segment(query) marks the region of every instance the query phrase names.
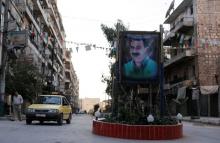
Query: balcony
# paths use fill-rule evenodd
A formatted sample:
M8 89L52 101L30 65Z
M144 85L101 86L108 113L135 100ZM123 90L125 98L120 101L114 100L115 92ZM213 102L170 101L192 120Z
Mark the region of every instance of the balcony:
M53 63L53 68L56 73L58 71L58 67Z
M49 59L47 61L52 67L52 61L53 60Z
M52 1L49 3L47 4L49 5L47 10L50 15L50 18L54 20L49 20L49 24L54 26L54 29L57 29L57 34L59 33L61 36L62 37L64 38L65 36L62 32L62 27L64 26L60 25L59 21L60 23L59 18L60 18L59 13L55 11L57 8L56 3L53 1ZM51 22L53 21L54 23Z
M171 39L175 38L175 33L186 33L184 32L188 31L193 28L193 17L187 16L182 17L177 23L176 21L176 24L172 27L170 29L170 31L165 34L165 37L163 41L165 43L169 42L167 41L169 40L173 40Z
M25 12L26 2L26 0L21 0L17 1L16 0L12 1L14 2L17 7L17 8L21 13Z
M39 1L41 5L45 6L43 7L45 8L49 8L50 6L49 1L47 0L33 0L35 1Z
M57 17L59 16L57 16L53 6L54 5L55 7L56 4L55 3L53 4L52 3L50 7L52 16L53 17L57 27L60 32L61 29L60 28L59 21L57 21Z
M62 93L66 92L65 91L64 85L62 84L60 85L58 90Z
M31 9L31 7L27 5L26 4L25 10L26 8L26 12L30 20L31 20L38 32L38 33L42 32L40 30L40 28L33 15L33 9Z
M195 48L187 48L183 49L183 51L178 53L176 56L171 57L171 59L170 59L166 61L165 60L164 67L165 68L173 64L179 63L184 61L185 60L192 58L195 56Z
M64 57L66 62L70 62L71 60L71 53L69 49L65 49L65 52Z
M66 88L65 94L71 96L73 91L72 90L68 88L67 90Z
M52 43L50 40L48 40L48 47L50 48L54 55L54 58L56 58L56 61L58 61L62 68L64 68L64 64L63 64L63 61L62 61L60 56L62 56L61 53L59 53L56 48L53 48L54 47ZM53 50L53 51L52 51ZM55 59L54 60L55 60Z
M31 41L28 37L28 42L27 40L28 44L28 47L30 47L41 61L44 63L45 63L45 60L42 55L37 48L36 45L32 44L34 43L32 42Z
M68 83L72 82L69 80L71 79L66 78L65 77L65 82Z
M71 71L71 70L66 68L65 69L65 73L69 73L70 75Z
M175 40L176 36L175 37L175 33L171 32L167 32L166 31L165 36L163 40L163 45L166 46L170 46L171 45L171 41Z
M70 70L70 65L69 64L65 64L65 70Z
M193 26L194 22L193 24L194 19L193 16L183 16L175 25L174 32L183 32L187 31L192 28L193 28Z
M70 58L66 58L65 56L65 61L66 63L70 63L71 61L71 59Z
M53 33L54 34L60 48L62 48L62 46L59 39L57 35L57 33L54 28L52 22L50 22L50 27Z
M189 8L193 3L193 1L191 0L183 0L180 4L171 14L170 16L169 14L169 16L165 21L164 23L166 24L170 24L174 22L181 14L186 12L187 8Z
M59 73L58 75L63 81L64 77L62 74L63 73Z
M42 5L39 0L35 0L34 2L35 6L39 9L38 10L42 16L46 25L49 26L48 17L46 14L46 12L42 6Z
M192 84L194 80L193 76L192 78L189 79L179 78L170 82L171 83L164 84L164 89L167 90L171 89L175 87L181 87L186 86L187 87L191 85L192 85Z
M62 55L57 53L56 56L61 66L64 67L64 65L60 57Z

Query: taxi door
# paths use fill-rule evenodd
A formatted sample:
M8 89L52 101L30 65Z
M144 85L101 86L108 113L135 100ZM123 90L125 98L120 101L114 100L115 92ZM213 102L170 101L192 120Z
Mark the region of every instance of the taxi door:
M69 103L65 97L63 97L62 100L63 116L64 119L68 119L70 114L72 114L71 111L71 107Z

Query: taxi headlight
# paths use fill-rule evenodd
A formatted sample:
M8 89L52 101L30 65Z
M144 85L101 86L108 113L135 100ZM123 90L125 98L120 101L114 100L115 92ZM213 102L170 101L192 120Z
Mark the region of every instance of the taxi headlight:
M31 113L35 112L35 109L31 108L29 108L28 107L27 112L31 112Z
M51 113L58 113L60 111L56 109L49 109L48 112Z

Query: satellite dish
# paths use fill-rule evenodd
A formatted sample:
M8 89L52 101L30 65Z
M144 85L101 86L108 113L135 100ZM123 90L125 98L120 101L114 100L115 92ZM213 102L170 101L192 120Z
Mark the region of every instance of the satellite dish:
M173 0L170 5L168 10L167 10L165 18L169 16L172 9L174 9L174 6L175 0Z

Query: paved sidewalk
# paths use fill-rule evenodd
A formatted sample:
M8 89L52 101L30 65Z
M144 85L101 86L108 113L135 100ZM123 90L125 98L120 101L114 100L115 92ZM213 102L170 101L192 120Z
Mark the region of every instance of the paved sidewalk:
M191 119L191 117L183 117L183 121L193 122L207 124L220 126L220 117L201 117L198 119Z
M14 120L12 115L7 115L3 116L0 116L0 121L3 120L9 120L13 121ZM25 118L25 115L23 113L22 115L22 120L26 119Z
M10 116L8 115L4 115L6 116L0 116L0 121L3 120L9 120L10 118Z

